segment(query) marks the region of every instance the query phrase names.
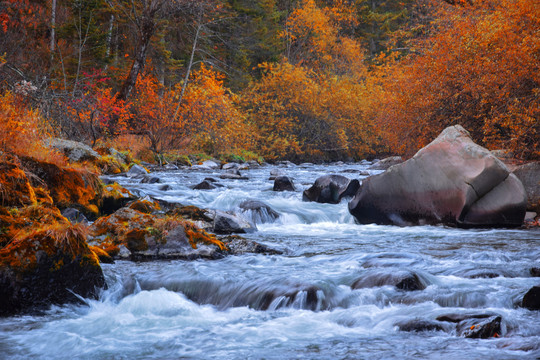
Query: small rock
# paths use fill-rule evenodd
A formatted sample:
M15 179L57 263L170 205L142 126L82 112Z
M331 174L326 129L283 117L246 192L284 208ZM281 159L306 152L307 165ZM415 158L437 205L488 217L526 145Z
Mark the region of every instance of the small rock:
M154 176L149 176L147 175L142 178L141 183L153 184L161 182L160 181L160 179L158 177Z
M530 273L532 277L540 277L540 268L536 267L534 267L530 269Z
M321 203L330 203L335 204L339 203L342 198L348 196L354 196L360 187L359 181L355 179L353 180L350 179L341 175L325 175L316 179L315 183L308 189L303 192L303 201L313 201Z
M436 331L445 331L444 327L440 324L436 322L429 321L421 319L415 319L396 323L393 325L398 327L400 331L413 332Z
M279 218L279 214L275 211L268 205L262 201L254 200L247 200L240 203L239 208L243 211L244 215L250 214L251 221L254 223L262 223L273 222Z
M158 187L159 192L160 191L167 191L171 189L173 187L169 186L171 185L165 184Z
M200 183L192 187L192 189L197 190L209 190L217 188L217 186L213 184L213 183L206 180L205 180Z
M144 175L148 174L148 171L143 167L139 165L135 164L129 169L128 173L127 171L127 176L132 177L141 176L139 175Z
M469 319L461 321L457 326L457 331L458 335L468 338L477 338L486 339L495 337L499 337L501 333L501 326L502 316L494 316L484 319Z
M216 211L214 219L214 232L220 234L243 233L252 232L256 230L256 226L245 219L239 216L234 215L230 214L220 211Z
M274 181L273 191L296 191L294 184L292 180L292 179L287 176L277 176Z
M522 306L530 310L540 310L540 286L534 286L524 295L522 303Z

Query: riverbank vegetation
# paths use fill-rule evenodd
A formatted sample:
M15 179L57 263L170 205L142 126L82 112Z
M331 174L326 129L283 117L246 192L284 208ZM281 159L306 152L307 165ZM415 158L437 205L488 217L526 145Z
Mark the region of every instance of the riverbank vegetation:
M491 149L506 149L521 159L540 159L540 4L533 0L351 0L234 0L90 0L55 0L48 2L29 0L2 0L0 4L0 141L2 153L37 157L60 163L63 157L41 144L51 136L81 141L96 148L112 146L120 150L131 150L135 156L149 162L183 158L189 154L204 154L229 160L264 160L323 161L366 158L382 154L412 154L449 125L460 124L470 131L475 141Z

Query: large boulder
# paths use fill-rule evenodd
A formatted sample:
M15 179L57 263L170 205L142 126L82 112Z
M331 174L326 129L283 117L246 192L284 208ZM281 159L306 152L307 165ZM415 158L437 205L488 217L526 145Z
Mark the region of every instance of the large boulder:
M516 168L513 172L514 176L515 174L523 184L528 197L527 208L529 210L540 214L540 162L532 162L520 166Z
M511 174L503 163L484 148L474 143L465 129L458 125L447 128L431 143L422 149L412 158L401 164L392 166L384 173L367 178L349 205L349 211L361 223L394 224L398 225L431 224L443 224L466 227L520 226L525 216L527 198L523 185L515 175Z
M0 315L9 315L54 304L60 304L79 301L77 296L96 298L100 287L105 286L105 280L97 256L86 244L85 228L80 225L71 225L60 224L42 229L20 234L13 239L9 244L0 250Z
M56 138L51 138L48 142L49 146L61 152L72 162L91 161L95 161L101 159L101 155L89 146L83 143L74 141Z
M343 197L348 196L354 196L360 187L359 181L355 179L353 180L341 175L325 175L316 179L316 180L313 186L303 192L303 201L313 201L321 203L329 203L336 204L340 202Z
M36 187L45 185L46 189L57 207L61 209L70 208L68 207L79 209L84 215L90 219L95 219L99 212L99 207L101 204L103 191L102 184L97 174L83 169L61 167L55 164L28 157L21 157L23 167L33 175L30 178L31 183Z

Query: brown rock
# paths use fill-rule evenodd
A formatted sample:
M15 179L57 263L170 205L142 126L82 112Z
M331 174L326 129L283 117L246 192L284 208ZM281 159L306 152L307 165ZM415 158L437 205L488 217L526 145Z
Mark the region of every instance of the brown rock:
M395 165L384 173L367 178L354 198L349 204L349 210L360 223L371 223L404 225L425 224L443 224L466 227L521 226L525 215L526 195L523 186L517 177L509 172L505 165L487 150L475 144L471 139L468 132L460 126L453 126L446 129L431 143L422 149L412 158L401 164Z

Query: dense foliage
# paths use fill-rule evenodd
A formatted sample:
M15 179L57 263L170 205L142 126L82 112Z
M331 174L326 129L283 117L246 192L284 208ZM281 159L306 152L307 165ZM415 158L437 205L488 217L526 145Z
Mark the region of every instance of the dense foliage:
M428 142L447 125L460 124L469 130L476 141L492 149L507 149L522 159L540 158L540 2L533 0L256 0L51 0L0 0L0 144L3 152L40 151L34 139L54 135L86 142L91 145L105 142L133 148L148 149L157 157L166 152L237 156L255 153L271 161L280 159L320 161L367 157L384 153L410 154Z

